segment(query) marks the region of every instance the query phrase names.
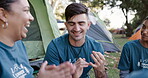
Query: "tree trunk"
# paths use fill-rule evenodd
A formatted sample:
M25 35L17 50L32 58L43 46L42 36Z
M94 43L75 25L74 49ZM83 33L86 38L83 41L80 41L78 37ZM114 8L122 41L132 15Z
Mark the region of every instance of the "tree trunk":
M126 37L131 37L131 36L133 33L133 29L131 25L127 23L125 25L127 26L126 33Z

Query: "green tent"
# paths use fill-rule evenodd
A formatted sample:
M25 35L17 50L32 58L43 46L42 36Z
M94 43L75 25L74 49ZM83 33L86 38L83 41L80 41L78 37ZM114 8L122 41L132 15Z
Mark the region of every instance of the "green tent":
M40 58L43 58L45 54L46 49L50 41L55 38L60 36L60 33L58 29L57 22L55 18L53 12L52 14L52 9L48 1L49 0L29 0L30 5L30 9L31 13L34 17L34 21L32 23L31 21L31 26L28 28L29 32L27 34L27 38L23 39L23 41L26 47L28 54L29 59L34 59L36 60Z

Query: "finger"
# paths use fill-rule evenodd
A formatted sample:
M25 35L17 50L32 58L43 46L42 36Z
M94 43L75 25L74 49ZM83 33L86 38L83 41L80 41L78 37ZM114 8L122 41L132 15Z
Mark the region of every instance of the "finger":
M82 64L84 65L80 65L80 68L88 67L90 65L86 64L88 65L84 64L86 65Z
M100 64L93 54L91 54L92 59L93 59L96 64L100 65Z
M73 69L73 65L69 62L65 62L61 64L58 66L58 68L59 70L66 69L66 68Z
M85 58L81 59L81 58L78 60L77 60L76 64L83 65L83 64L88 65L89 63L85 61Z
M54 65L48 65L44 68L47 70L52 70L56 68L56 66Z
M84 61L87 61L85 60L87 59L83 58Z
M99 52L97 52L100 57L100 60L101 58L104 62L105 60L104 55Z
M76 61L81 61L83 59L81 58L80 58Z
M46 60L44 63L43 62L40 69L42 70L43 68L44 70L47 65L48 63Z
M76 68L76 66L74 64L70 63L71 74L73 74L75 72Z
M103 62L102 61L100 58L99 53L97 54L98 53L94 51L92 52L95 58L96 58L99 63Z
M64 70L66 73L69 72L72 74L75 72L76 68L76 66L69 62L64 62L66 63L62 63L66 65L61 69L66 69Z
M65 61L64 63L63 63L58 66L57 65L57 70L61 70L66 68L67 64Z
M98 66L96 65L91 62L90 61L90 65L95 68Z
M103 64L105 61L105 59L103 55L99 52L92 51L94 52L93 53L98 61L99 63Z
M75 65L76 65L76 68L79 68L88 67L89 63L88 63L82 59L82 60L77 61Z

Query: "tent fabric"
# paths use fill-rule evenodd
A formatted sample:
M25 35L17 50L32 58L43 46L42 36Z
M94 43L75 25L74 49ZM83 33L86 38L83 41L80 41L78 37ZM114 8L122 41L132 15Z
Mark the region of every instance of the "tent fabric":
M55 38L59 36L60 36L60 32L59 32L56 20L53 13L52 12L51 6L49 5L48 0L29 0L31 13L34 17L34 21L33 21L28 29L30 31L27 34L27 38L23 39L23 41L26 47L28 53L29 59L32 59L43 58L45 54L45 51L50 41Z
M40 58L44 57L46 49L50 41L55 38L60 36L61 35L57 25L57 20L55 18L53 12L52 14L52 9L48 1L49 0L29 0L31 13L34 17L34 21L32 22L30 27L28 28L29 32L27 34L27 38L25 39L23 39L23 41L26 47L28 53L29 59L33 59ZM97 41L102 42L102 44L104 44L105 51L114 51L116 50L111 47L114 47L115 49L115 45L113 43L112 36L107 30L105 27L105 24L98 18L96 19L98 20L95 26L95 23L94 26L91 26L90 31L87 31L91 33L89 34L95 34L93 35L89 35L95 38L93 39L99 40ZM106 45L113 45L108 47L107 49ZM118 51L117 48L116 51ZM96 15L95 18L97 17ZM98 28L99 27L101 28ZM102 35L99 35L100 34ZM101 39L98 39L99 38Z
M110 52L120 52L120 50L114 42L113 43L112 35L106 28L106 27L102 20L94 13L90 13L89 16L89 18L92 23L87 33L87 35L88 35L93 38L99 42L101 42L103 46L105 51ZM94 20L95 19L97 20ZM95 21L97 22L94 22Z
M141 29L138 30L138 31L129 38L129 40L134 40L141 39Z

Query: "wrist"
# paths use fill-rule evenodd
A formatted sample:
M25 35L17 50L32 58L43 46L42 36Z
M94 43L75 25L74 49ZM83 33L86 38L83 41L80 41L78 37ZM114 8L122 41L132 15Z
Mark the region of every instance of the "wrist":
M72 78L79 78L81 76L76 75L78 74L74 74L73 73Z
M96 78L107 78L107 74L105 69L101 70L95 70L95 74Z
M106 78L106 71L105 70L103 71L99 71L98 73L98 77L96 78Z

